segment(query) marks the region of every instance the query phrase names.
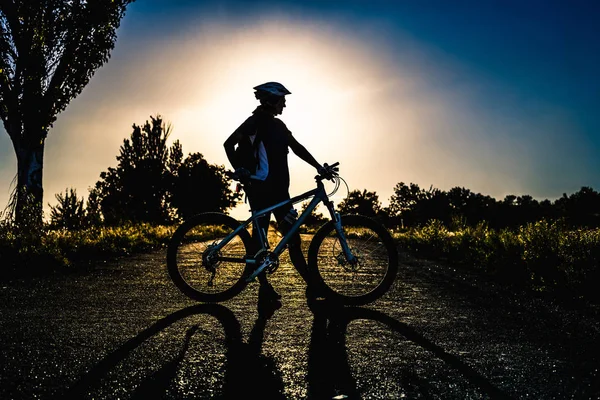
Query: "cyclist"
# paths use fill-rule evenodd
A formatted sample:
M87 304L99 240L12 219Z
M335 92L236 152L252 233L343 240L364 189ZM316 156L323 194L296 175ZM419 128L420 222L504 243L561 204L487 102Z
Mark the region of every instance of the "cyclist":
M226 154L237 175L246 181L245 188L252 210L260 210L280 202L290 199L289 190L290 181L287 155L290 149L300 158L317 169L320 174L327 170L299 143L281 120L275 117L282 113L286 103L285 96L292 93L281 84L276 82L268 82L254 87L256 99L261 103L252 113L230 136L224 143ZM295 234L289 245L289 252L291 261L304 280L309 283L307 264L301 249L301 242L299 234ZM283 234L287 233L296 220L298 214L292 205L285 205L273 211L278 224L278 228ZM241 160L236 155L236 147L248 140L253 144L256 152L256 168L243 166ZM260 286L258 296L276 301L282 298L268 281L265 272L258 275ZM270 219L270 213L259 220L260 227L267 233ZM258 236L253 230L254 245L259 249Z

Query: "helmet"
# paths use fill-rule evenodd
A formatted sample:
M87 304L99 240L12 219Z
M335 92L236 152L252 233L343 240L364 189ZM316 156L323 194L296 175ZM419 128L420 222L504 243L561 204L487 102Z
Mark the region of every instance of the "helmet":
M255 96L259 99L264 96L274 96L281 97L292 93L281 84L276 82L269 82L253 87L256 91Z

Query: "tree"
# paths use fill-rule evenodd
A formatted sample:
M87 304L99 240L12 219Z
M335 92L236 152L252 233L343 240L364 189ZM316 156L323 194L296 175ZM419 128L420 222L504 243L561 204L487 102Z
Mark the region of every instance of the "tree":
M468 189L460 187L454 187L447 192L448 203L451 210L451 217L462 219L469 225L474 226L483 221L490 222L497 219L496 214L498 209L496 200L489 196L478 193L475 193Z
M368 191L366 189L361 192L360 190L354 190L349 193L347 197L338 204L338 209L341 214L358 214L373 217L377 216L381 208L377 193Z
M424 224L433 219L440 221L446 224L450 222L451 216L450 218L451 211L447 195L447 193L431 186L429 190L423 190L414 206L410 211L406 213L410 224Z
M403 182L399 182L394 188L394 194L391 196L389 208L391 216L396 216L401 214L414 208L418 201L423 199L425 195L424 191L420 189L420 188L417 184L411 183L407 185Z
M595 191L590 187L583 187L578 191L568 196L565 194L560 198L555 201L555 206L560 213L571 226L579 226L596 227L600 226L600 193Z
M529 195L523 195L516 198L516 209L517 213L516 217L519 225L524 225L530 222L536 222L542 218L539 202Z
M196 213L210 211L224 211L233 206L241 196L230 189L231 178L226 176L225 167L209 164L200 153L189 154L184 161L182 147L177 140L169 147L167 142L171 132L170 125L164 123L160 116L152 117L142 126L133 125L133 131L130 138L124 140L117 157L118 165L100 174L100 179L90 191L88 205L90 209L99 208L106 224L112 225L127 221L156 223L160 224L172 222L175 217L186 218Z
M209 164L200 153L192 153L177 167L170 195L171 205L177 209L178 216L183 219L198 213L212 211L223 212L234 206L241 197L241 195L230 190L231 179L225 175L225 167Z
M99 226L102 222L102 218L101 207L100 202L99 191L94 188L90 188L88 198L86 204L86 226Z
M181 146L177 140L169 149L167 142L171 132L171 127L163 122L161 116L156 116L142 126L133 125L133 131L129 139L124 139L117 157L118 164L116 168L109 167L108 171L100 173L100 178L92 192L99 202L104 221L109 224L117 224L124 221L163 223L169 222L171 218L168 201L168 193L174 183L174 176L181 163L182 153Z
M47 135L57 116L85 87L96 70L107 61L116 41L116 31L125 12L126 6L134 0L2 0L0 5L0 116L13 144L17 160L17 183L15 193L15 217L17 224L26 220L30 202L33 206L34 219L41 223L43 195L42 178L44 146Z
M448 191L447 195L450 207L458 213L456 214L463 215L468 207L471 200L475 194L470 190L465 188L459 187L454 187Z
M78 229L82 228L85 224L86 219L85 214L84 202L83 198L79 199L75 189L71 188L71 189L65 189L64 195L61 193L56 194L55 197L58 202L57 206L50 206L51 213L50 217L51 217L50 225L55 228Z
M424 223L433 218L446 221L449 210L448 200L446 196L446 193L432 187L428 190L422 189L416 184L412 183L408 185L400 181L394 188L394 193L390 199L389 211L391 222L397 224L401 223L409 226Z

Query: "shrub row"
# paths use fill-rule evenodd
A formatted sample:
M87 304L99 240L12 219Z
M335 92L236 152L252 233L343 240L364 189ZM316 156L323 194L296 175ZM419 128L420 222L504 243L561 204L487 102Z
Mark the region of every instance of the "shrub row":
M516 230L496 230L488 228L485 224L480 224L475 227L462 227L451 232L439 221L433 220L423 227L395 233L395 237L406 250L415 255L422 258L445 260L453 265L482 270L504 281L528 286L538 290L551 290L589 299L600 300L596 285L600 278L600 229L568 229L559 222L540 221L523 226Z
M405 250L420 258L443 260L455 266L480 270L490 274L501 280L531 287L537 290L552 290L597 301L600 296L595 283L600 281L600 229L569 229L557 222L542 221L528 224L516 230L495 230L482 223L474 227L463 226L450 231L442 222L434 220L424 226L394 233L394 237ZM79 263L85 263L157 248L166 245L176 227L145 224L127 225L116 227L95 227L77 231L44 229L41 234L24 233L5 222L0 222L0 273L16 271L50 270Z
M118 227L94 227L86 229L72 231L64 229L56 230L44 229L39 233L33 234L21 231L8 223L4 222L0 224L0 264L2 268L2 273L37 271L47 271L65 267L69 267L78 262L85 263L157 248L166 245L174 230L174 227L156 226L149 224L126 225Z

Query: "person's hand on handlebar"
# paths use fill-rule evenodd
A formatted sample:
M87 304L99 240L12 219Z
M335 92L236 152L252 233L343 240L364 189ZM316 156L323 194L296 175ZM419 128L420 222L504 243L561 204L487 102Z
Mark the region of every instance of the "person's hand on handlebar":
M318 169L318 173L325 179L333 180L334 177L338 175L339 169L338 164L340 163L336 163L330 166L326 162L323 166Z

